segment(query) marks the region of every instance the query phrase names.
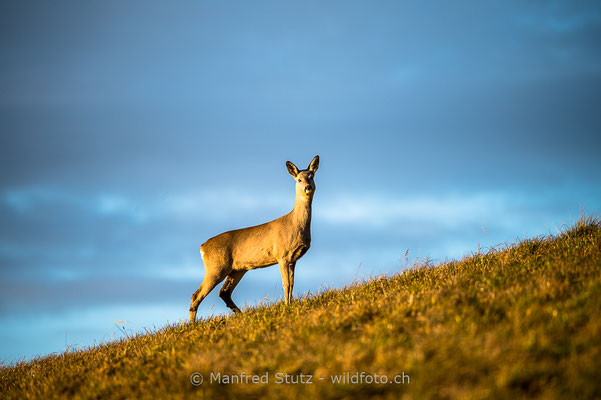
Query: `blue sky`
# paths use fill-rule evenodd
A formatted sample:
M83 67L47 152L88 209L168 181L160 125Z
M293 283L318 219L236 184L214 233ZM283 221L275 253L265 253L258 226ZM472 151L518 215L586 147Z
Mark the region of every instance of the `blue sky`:
M34 2L2 2L0 14L0 359L11 361L101 342L121 335L114 323L120 320L132 332L186 319L191 295L201 282L204 270L197 248L208 238L226 230L257 224L285 215L293 206L294 184L284 165L288 159L304 169L316 153L320 155L312 230L313 246L297 265L295 295L347 284L358 278L395 273L413 262L429 257L436 261L459 258L478 250L528 236L555 233L583 213L601 213L601 51L601 6L596 2L522 2L514 1L426 2L311 1L53 2ZM283 298L277 267L248 273L232 296L240 307ZM200 305L200 316L228 312L215 291Z

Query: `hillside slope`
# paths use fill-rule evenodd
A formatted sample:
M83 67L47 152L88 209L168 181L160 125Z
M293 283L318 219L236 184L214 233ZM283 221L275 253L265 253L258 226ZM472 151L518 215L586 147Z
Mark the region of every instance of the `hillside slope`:
M600 219L587 218L557 236L528 239L512 245L437 266L416 266L395 276L378 278L339 290L330 290L298 300L288 309L281 303L247 310L243 314L202 320L194 325L169 326L157 332L90 349L48 357L0 368L0 392L3 398L149 398L262 398L355 398L359 395L374 395L381 398L429 398L434 397L477 398L500 397L589 398L601 393L601 229ZM193 372L202 374L203 383L197 386L190 383ZM191 380L198 383L202 378L196 373Z

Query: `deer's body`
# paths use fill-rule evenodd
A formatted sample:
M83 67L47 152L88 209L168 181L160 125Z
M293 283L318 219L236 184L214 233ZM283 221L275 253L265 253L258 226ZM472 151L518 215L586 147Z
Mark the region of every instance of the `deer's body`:
M205 274L201 287L193 294L190 310L190 322L194 322L199 304L214 287L226 279L219 295L234 312L240 311L231 299L231 293L248 270L279 264L282 278L286 304L291 303L295 263L309 249L311 242L310 226L311 218L311 207L315 186L313 177L319 163L319 159L317 155L310 164L307 170L300 171L291 162L287 162L288 172L297 180L294 208L291 212L270 222L255 226L226 232L207 240L200 249L205 268Z
M291 258L295 261L300 257L293 257L301 248L309 249L311 240L310 231L310 212L297 215L298 211L294 210L288 214L270 222L256 226L229 231L221 234L210 239L201 246L202 259L209 261L214 258L218 258L223 261L230 260L232 270L247 271L253 269L266 267L277 264L279 259Z

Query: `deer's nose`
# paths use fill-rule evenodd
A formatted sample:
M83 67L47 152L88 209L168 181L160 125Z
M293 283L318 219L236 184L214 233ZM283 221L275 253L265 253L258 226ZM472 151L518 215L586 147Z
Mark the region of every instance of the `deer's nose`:
M307 185L306 187L305 185L305 191L311 191L312 189L311 185Z

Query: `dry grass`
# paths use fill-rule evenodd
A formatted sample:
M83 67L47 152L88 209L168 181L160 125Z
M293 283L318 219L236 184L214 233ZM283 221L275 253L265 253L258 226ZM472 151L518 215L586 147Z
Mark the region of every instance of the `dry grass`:
M403 398L590 398L601 393L601 316L601 224L598 218L585 218L556 237L539 237L438 266L416 266L398 275L374 279L339 290L331 290L296 301L288 309L281 303L246 310L243 314L205 319L193 325L168 326L156 332L89 349L36 359L30 362L2 367L0 389L3 398L234 398L356 398L360 397ZM410 384L332 384L329 375L362 372L369 374L410 375ZM210 374L269 374L270 383L210 384ZM312 384L276 384L276 373L312 375ZM200 387L189 383L192 372L203 373L205 381Z

